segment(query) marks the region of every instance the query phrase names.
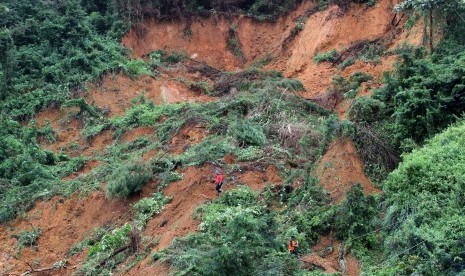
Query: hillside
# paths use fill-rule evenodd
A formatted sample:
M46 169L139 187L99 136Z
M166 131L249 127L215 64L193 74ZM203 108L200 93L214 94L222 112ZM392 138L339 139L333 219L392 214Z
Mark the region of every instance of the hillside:
M2 275L237 275L459 275L464 272L465 245L463 161L463 113L465 109L464 46L461 20L465 17L465 6L459 1L429 3L426 8L415 1L238 1L116 1L68 0L55 4L45 1L35 4L24 0L12 3L0 0L0 80L2 117L0 121L0 271ZM299 258L288 253L287 245L292 235L299 241ZM216 170L225 177L221 195L215 191Z

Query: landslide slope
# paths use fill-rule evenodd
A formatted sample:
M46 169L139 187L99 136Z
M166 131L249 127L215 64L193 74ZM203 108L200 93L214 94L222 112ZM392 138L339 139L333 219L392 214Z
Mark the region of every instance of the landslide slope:
M136 109L135 99L143 95L140 105L150 101L157 105L185 103L212 104L234 96L238 89L232 87L224 96L199 92L198 83L215 84L215 79L199 69L198 64L214 73L221 71L242 72L254 64L263 63L266 70L281 71L285 77L299 79L304 89L281 88L280 92L312 100L337 113L340 119L344 118L351 100L336 98L331 93L334 75L338 74L348 79L355 71L370 74L373 78L362 85L358 93L362 97L381 84L382 72L392 67L395 56L381 56L378 62L365 62L356 57L371 45L392 48L406 39L414 42L418 39L407 35L399 26L399 18L393 13L394 1L380 0L372 7L360 4L352 4L347 7L332 5L321 12L315 2L305 1L295 10L273 22L258 22L245 16L226 17L218 15L193 20L187 28L191 31L186 35L186 22L147 20L133 27L124 37L122 43L131 50L134 57L148 59L150 54L157 50L184 52L187 56L186 66L175 64L158 71L156 78L146 76L131 78L122 74L107 75L98 83L89 83L84 100L102 110L107 110L104 115L113 125L90 137L84 133L85 123L77 117L75 108L50 108L34 116L39 126L43 126L47 119L58 136L56 143L41 142L42 146L57 153L63 151L72 156L84 156L85 163L78 171L66 177L64 181L100 179L87 191L74 192L70 197L56 196L47 201L37 202L34 208L22 216L0 227L0 271L5 274L19 274L31 269L50 268L44 275L71 275L80 269L85 262L88 248L71 254L79 243L92 237L95 228L114 229L134 220L132 204L161 190L163 195L172 199L158 214L149 219L141 235L157 241L150 246L146 246L147 253L119 264L119 273L133 275L167 275L170 267L150 264L148 256L167 247L174 239L198 231L200 220L194 216L199 206L213 200L216 196L211 184L213 176L211 164L188 161L181 166L175 162L173 172L183 176L164 187L167 176L155 177L144 186L141 192L126 199L109 199L105 197L106 180L95 176L111 172L112 162L107 156L117 156L123 160L123 155L134 153L147 162L157 165L168 154L175 160L177 156L188 159L184 154L213 135L213 130L196 118L178 126L176 131L160 129L164 122L171 120L175 113L167 113L156 118L156 123L151 126L138 126L119 132L118 123L130 117L129 113ZM332 204L341 203L351 183L361 182L365 193L379 193L364 172L364 165L351 141L344 138L336 137L326 146L320 161L305 159L286 161L286 168L315 162L314 171L320 178L320 184L328 191ZM265 157L259 160L238 159L237 153L220 150L216 163L226 168L230 185L226 185L226 190L234 188L236 184L244 184L261 193L268 184L279 186L287 184L297 189L303 182L283 183L284 172ZM320 266L327 272L342 271L354 276L359 274L359 264L352 262L346 271L334 260L328 265L320 265L310 257L311 267ZM40 228L41 233L35 246L18 248L18 233ZM333 62L315 63L313 58L316 54L336 50L342 55ZM150 144L165 133L170 133L161 147ZM54 263L67 259L67 266L53 270ZM239 53L230 47L231 38L237 40ZM290 123L283 122L278 128L291 131ZM349 59L355 60L344 68L339 66Z

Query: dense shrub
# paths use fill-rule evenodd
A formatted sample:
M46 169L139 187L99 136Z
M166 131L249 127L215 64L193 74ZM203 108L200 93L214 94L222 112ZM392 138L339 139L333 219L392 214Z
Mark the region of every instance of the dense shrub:
M377 219L378 212L377 207L377 203L375 199L372 195L364 196L363 189L359 183L351 187L347 194L345 199L342 204L338 206L335 216L335 224L336 234L339 239L344 240L348 239L352 242L357 243L361 243L367 246L374 246L374 235L372 232L380 222Z
M120 0L115 0L116 6L129 22L137 22L141 20L145 17L172 18L179 18L183 16L187 16L198 15L205 16L215 12L222 11L237 12L238 10L258 20L276 20L280 14L288 12L300 2L300 0L259 0L243 1L239 0L233 1L207 0L190 1L186 0L177 1L163 0L153 0L145 1L141 0L129 2Z
M105 232L102 236L100 233L97 237L101 238L94 244L90 246L87 255L87 259L79 270L77 274L88 275L111 275L113 270L116 269L117 265L125 260L127 255L121 254L110 258L115 251L129 244L131 231L132 230L130 225L126 223L121 227L114 229L110 232Z
M29 247L37 246L37 243L42 231L40 228L34 228L30 230L32 231L21 231L17 238L18 238L18 243L20 247L28 246Z
M152 171L149 165L144 162L145 161L138 159L130 160L125 163L121 164L114 169L112 174L110 175L107 183L106 190L107 197L127 197L132 194L140 191L144 185L153 177Z
M384 190L386 196L387 210L385 224L387 229L388 237L385 243L385 248L389 259L393 259L392 265L401 274L442 275L459 275L465 272L465 266L462 260L465 256L464 248L465 236L465 197L463 192L465 188L464 176L465 172L465 123L461 122L429 140L423 148L416 150L405 156L403 161L399 166L387 179Z
M165 204L169 202L172 199L163 196L161 192L157 193L153 193L151 197L147 197L142 199L133 205L133 209L135 213L135 218L134 220L136 225L140 230L144 227L149 219L153 216L161 212Z
M125 54L117 39L125 30L124 25L118 18L110 5L101 5L100 9L94 6L86 8L79 0L69 0L58 3L42 1L33 4L25 0L6 3L1 9L0 24L3 28L0 37L0 44L8 49L0 60L0 71L8 70L8 74L2 73L6 79L6 89L2 91L1 111L19 118L32 115L36 110L52 103L62 102L70 96L70 92L80 86L84 82L98 77L104 73L116 69L125 64Z
M384 86L374 93L373 98L384 102L386 107L386 128L395 142L400 145L405 141L411 140L420 144L426 139L437 133L455 121L465 110L465 82L463 77L465 65L465 48L456 41L461 38L449 37L437 46L435 54L427 57L423 48L416 49L405 47L399 49L399 59L394 72L384 76ZM454 29L451 25L450 30Z
M352 103L348 112L349 119L355 122L367 122L369 123L377 121L385 116L383 114L385 107L384 103L378 100L374 99L370 97L359 97Z
M277 223L273 218L273 214L257 203L257 195L245 186L238 189L226 192L224 198L205 206L201 210L202 222L200 226L200 233L176 240L166 251L163 255L178 269L181 274L206 275L281 275L293 274L298 268L295 259L278 251L279 247L276 240L277 230Z
M231 127L231 131L234 137L238 140L239 144L244 146L248 145L252 145L261 146L265 143L266 139L265 135L261 126L251 121L251 120L246 119L242 121L236 121Z

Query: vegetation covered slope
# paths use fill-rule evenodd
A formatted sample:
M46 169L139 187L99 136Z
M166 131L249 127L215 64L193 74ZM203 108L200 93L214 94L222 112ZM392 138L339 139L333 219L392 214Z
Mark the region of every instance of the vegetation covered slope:
M148 16L184 18L218 12L244 12L258 19L272 19L295 6L299 1L156 1L110 2L69 0L57 4L45 1L18 1L1 3L0 64L2 117L0 121L0 221L5 222L25 213L40 198L47 199L57 194L67 196L75 191L104 190L110 202L120 197L127 213L115 222L106 224L86 236L75 234L80 240L65 252L66 259L46 260L41 264L89 275L125 273L142 260L166 262L176 273L198 275L317 275L321 272L301 269L299 262L288 254L286 244L292 234L299 239L302 254L310 253L321 235L332 235L340 241L341 263L349 250L357 256L368 274L390 275L394 274L455 275L464 272L463 175L464 125L460 118L464 110L464 89L463 4L459 1L405 1L398 10L413 10L411 21L425 14L431 27L441 22L444 36L439 44L434 44L433 34L425 32L431 43L428 48L404 47L395 51L400 58L394 71L385 75L384 86L371 96L355 100L349 113L350 121L341 121L329 111L296 95L303 87L299 81L284 78L279 72L261 70L260 65L235 73L221 72L206 65L195 68L185 54L154 51L144 60L130 60L118 41L127 24L138 22ZM398 151L407 153L396 171L376 179L384 189L384 196L365 195L360 185L353 185L342 203L333 206L315 177L314 166L334 138L342 136L354 140L363 154L366 137L374 141L380 136ZM163 211L171 199L163 194L168 186L179 185L186 167L221 166L228 178L227 192L194 212L201 225L198 232L176 240L162 251L157 250L158 237L144 230L153 218ZM135 81L140 74L169 77L199 94L208 94L215 100L207 103L156 104L142 93L124 113L109 118L106 111L84 100L87 80L97 81L104 73L127 74ZM104 132L111 132L114 142L97 154L85 156L68 154L75 144L54 153L40 148L45 143L55 143L57 132L48 122L40 127L31 119L40 109L56 107L67 110L66 120L79 122L83 131L79 135L91 143ZM14 233L2 229L3 240L15 240L7 255L32 254L50 229L37 229L31 224L30 230ZM355 73L348 81L336 75L333 90L349 99L370 76ZM270 166L276 167L282 180L269 182L257 179L241 181L245 173L264 170ZM388 173L392 168L381 155L385 148L374 142L373 159ZM153 130L150 135L125 142L124 135L142 126ZM91 158L101 164L73 180L70 174L82 169ZM204 135L194 143L187 143L192 128L203 129ZM339 60L337 51L314 59L321 63ZM188 70L195 70L195 80L172 76L174 72L187 75ZM68 260L74 258L78 265L64 268ZM34 257L30 261L35 268L40 267ZM172 226L168 220L156 227ZM6 273L19 270L13 264ZM57 210L65 197L55 202ZM320 1L320 9L331 1ZM258 192L242 185L256 186ZM301 20L296 27L306 28ZM228 155L233 161L223 162ZM332 243L325 251L333 251Z
M465 172L464 164L465 124L462 122L453 126L430 140L422 147L405 156L398 169L391 173L387 179L384 190L386 198L387 210L385 222L388 234L385 244L388 257L400 255L394 271L407 274L415 272L427 275L457 275L465 269L463 259L465 255L464 245L465 227L464 208L465 184L463 176ZM411 248L405 253L406 248Z

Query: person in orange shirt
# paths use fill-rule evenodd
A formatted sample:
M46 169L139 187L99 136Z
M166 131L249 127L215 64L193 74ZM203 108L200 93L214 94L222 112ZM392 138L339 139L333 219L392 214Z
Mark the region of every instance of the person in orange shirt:
M299 246L298 242L296 240L295 236L291 236L291 240L290 240L288 245L288 249L290 253L295 255L296 257L298 256L297 249Z
M215 182L216 188L215 188L219 196L222 191L221 186L222 188L223 181L223 177L221 171L218 169L216 169L215 172L216 176L216 180Z

